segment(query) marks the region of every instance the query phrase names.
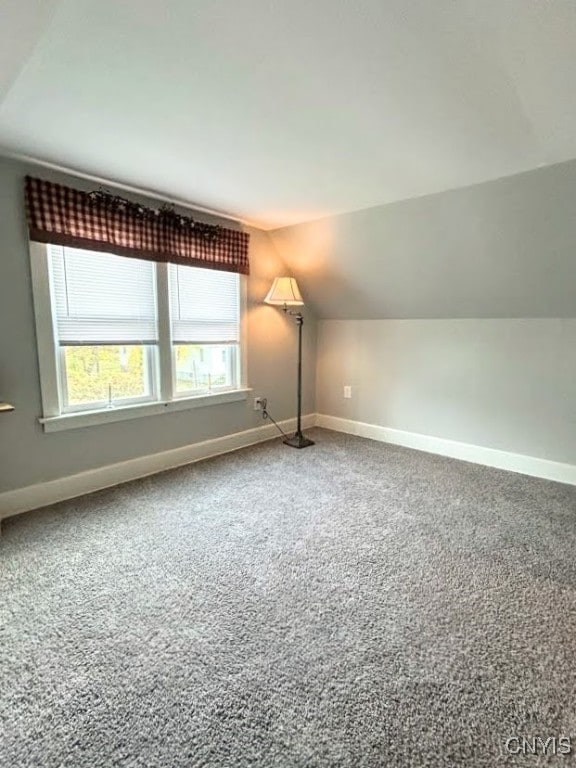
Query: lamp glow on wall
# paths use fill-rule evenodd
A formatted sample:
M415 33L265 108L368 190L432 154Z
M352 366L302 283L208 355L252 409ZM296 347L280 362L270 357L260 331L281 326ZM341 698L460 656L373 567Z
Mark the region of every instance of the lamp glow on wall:
M279 277L274 279L272 286L264 300L267 304L281 307L286 314L290 314L295 318L298 329L298 353L297 376L297 427L294 435L282 441L287 445L297 448L304 448L315 444L303 435L301 427L302 393L302 338L303 316L300 311L294 311L291 307L303 306L304 302L295 279L291 277Z

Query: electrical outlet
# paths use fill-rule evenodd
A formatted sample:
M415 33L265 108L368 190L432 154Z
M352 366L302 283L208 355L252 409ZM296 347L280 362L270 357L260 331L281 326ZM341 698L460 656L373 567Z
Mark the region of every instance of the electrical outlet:
M343 395L345 399L351 399L352 397L352 387L349 385L345 385L344 388L344 393Z
M254 400L253 409L256 411L265 410L267 406L267 398L263 397L255 397Z

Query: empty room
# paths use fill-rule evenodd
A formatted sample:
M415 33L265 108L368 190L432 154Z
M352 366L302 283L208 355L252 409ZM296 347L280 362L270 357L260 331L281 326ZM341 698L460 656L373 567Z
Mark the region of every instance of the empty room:
M566 0L0 0L0 767L7 768L485 768L573 764L576 754L576 2Z

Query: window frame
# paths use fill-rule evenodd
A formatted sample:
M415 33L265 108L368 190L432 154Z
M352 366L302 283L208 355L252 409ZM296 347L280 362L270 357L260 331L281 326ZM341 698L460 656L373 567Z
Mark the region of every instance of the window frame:
M124 401L115 401L111 409L107 403L95 408L93 403L71 409L66 407L62 396L64 372L62 365L63 348L58 344L56 322L51 287L49 244L30 242L30 259L42 404L42 415L39 420L45 431L54 431L180 410L245 400L251 390L247 385L247 359L246 328L247 278L243 274L238 275L240 333L236 358L237 382L236 387L219 387L209 391L176 393L175 354L171 330L168 263L155 263L155 284L158 325L158 342L146 356L156 356L156 388L152 398L131 398Z

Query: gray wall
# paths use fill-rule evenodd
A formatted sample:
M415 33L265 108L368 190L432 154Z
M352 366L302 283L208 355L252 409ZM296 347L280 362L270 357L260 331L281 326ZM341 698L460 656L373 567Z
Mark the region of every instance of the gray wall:
M94 184L44 169L0 158L0 399L16 404L15 413L0 416L0 492L141 456L248 429L263 424L249 401L189 410L49 434L44 433L37 420L41 413L40 389L34 323L27 235L23 202L23 177L29 173L91 190ZM273 278L287 270L266 233L251 229L250 259L252 272L248 281L248 382L256 394L267 395L273 417L284 419L295 415L296 330L293 323L276 309L261 304ZM304 412L314 412L315 364L315 323L313 313L306 311ZM199 213L197 218L208 221L217 220ZM155 203L140 197L144 203Z
M576 464L576 320L576 255L576 161L480 185L325 219L271 233L280 253L301 278L321 320L318 345L317 408L319 413ZM343 385L353 385L353 399L343 399Z
M317 409L320 413L547 459L576 464L576 320L542 320L454 319L433 320L320 321L318 339ZM343 385L352 385L352 400L343 399Z

